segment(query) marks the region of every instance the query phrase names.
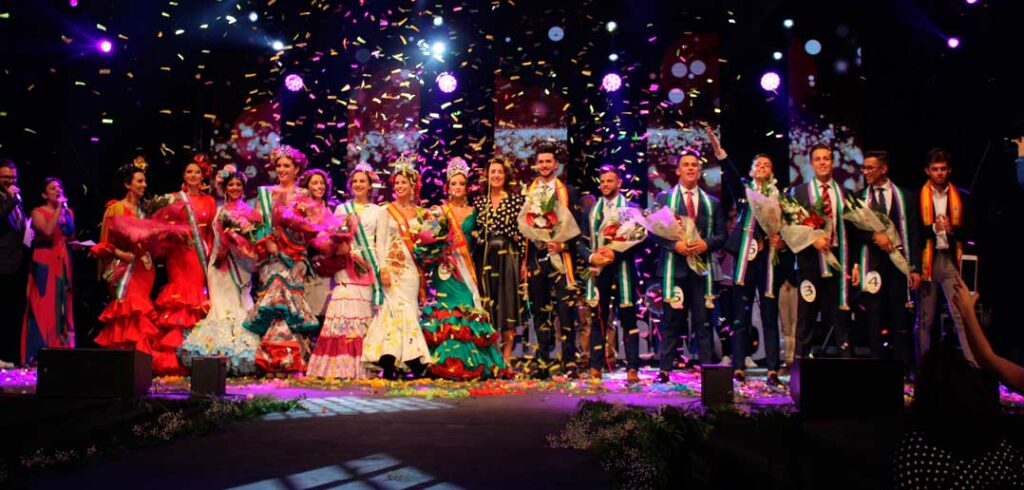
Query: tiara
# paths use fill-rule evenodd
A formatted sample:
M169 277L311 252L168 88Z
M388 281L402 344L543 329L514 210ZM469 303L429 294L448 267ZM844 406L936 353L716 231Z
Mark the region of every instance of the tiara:
M275 162L280 158L284 157L293 160L297 165L304 166L305 160L305 156L298 150L288 145L282 145L273 149L270 154L270 161L272 165Z
M146 161L143 156L139 155L133 161L131 165L140 170L146 171L148 167L148 163Z
M365 162L361 162L356 164L351 173L361 172L365 172L369 174L375 174L374 168L369 163Z
M417 174L417 172L414 160L409 158L403 154L396 161L392 162L393 170L393 175L405 174L408 173Z
M468 179L470 168L466 161L460 157L456 157L451 159L450 159L447 165L447 179L450 180L457 175L462 175Z

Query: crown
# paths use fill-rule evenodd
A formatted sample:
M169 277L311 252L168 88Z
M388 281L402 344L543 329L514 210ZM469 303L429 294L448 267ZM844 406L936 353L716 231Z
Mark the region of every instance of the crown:
M136 168L143 171L147 171L148 164L143 156L139 155L133 160L132 165Z
M470 168L466 161L460 157L456 157L449 160L447 166L447 179L450 180L456 175L462 175L468 179Z
M393 167L393 175L408 174L406 173L414 174L418 174L414 160L403 154L391 164Z

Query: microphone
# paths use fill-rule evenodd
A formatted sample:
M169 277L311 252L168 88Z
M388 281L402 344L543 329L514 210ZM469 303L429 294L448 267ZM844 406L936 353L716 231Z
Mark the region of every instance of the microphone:
M23 202L21 197L20 192L15 194L14 198L15 196L16 201L20 204Z

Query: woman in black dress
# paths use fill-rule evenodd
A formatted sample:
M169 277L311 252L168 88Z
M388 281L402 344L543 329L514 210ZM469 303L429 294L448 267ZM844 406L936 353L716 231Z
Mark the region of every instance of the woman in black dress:
M524 240L518 230L517 217L525 201L518 188L512 162L502 157L497 157L489 161L485 171L483 187L484 193L473 201L478 214L475 228L472 234L475 242L474 257L481 288L480 293L482 302L489 313L495 328L502 333L502 354L507 366L510 362L516 329L521 323L521 303L519 291L522 250Z

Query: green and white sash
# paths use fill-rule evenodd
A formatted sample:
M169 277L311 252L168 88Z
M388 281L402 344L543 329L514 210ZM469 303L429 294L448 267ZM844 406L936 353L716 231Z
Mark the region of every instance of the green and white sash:
M590 232L590 241L593 252L601 247L601 236L600 229L605 219L604 210L606 201L603 196L596 202L591 210L589 218ZM633 305L632 297L633 291L626 262L620 260L619 275L620 307L627 307ZM596 281L592 272L586 283L585 299L590 303L598 299ZM620 193L615 199L615 209L628 207L628 202Z
M663 299L668 300L674 296L675 281L674 274L676 258L677 254L673 251L668 251L663 270ZM701 189L697 188L698 198L702 207L706 222L703 238L706 239L711 236L713 227L713 218L712 205L710 199ZM705 273L705 304L713 304L713 278L711 272L710 251L703 253L705 259L709 265L708 269ZM683 200L683 191L681 186L677 185L669 197L667 206L677 215L685 215L680 210L680 204Z
M848 284L845 277L848 266L848 245L843 216L845 206L844 201L845 197L834 179L831 183L832 192L835 197L832 201L834 231L837 235L840 251L839 261L841 270L839 306L841 310L849 310L848 299ZM829 268L826 257L826 252L818 251L820 268L822 277L831 277L832 273ZM821 200L821 193L816 180L808 183L813 206ZM831 236L829 239L831 248Z
M370 244L361 219L359 219L355 234L355 240L361 249L360 254L365 263L369 264L372 274L372 304L378 306L383 304L384 294L380 279L379 269L372 244ZM349 201L344 204L343 208L346 214L353 214L357 215L353 201Z
M902 245L902 254L906 259L909 264L910 262L909 225L906 211L907 209L906 199L902 191L889 180L887 183L892 194L893 198L893 203L897 208L899 219L895 222L898 228ZM868 265L870 262L870 247L866 244L861 246L860 267L860 288L864 289L866 285L866 276L869 272ZM862 196L864 202L870 202L871 197L870 192L871 186L864 189ZM912 299L910 295L910 290L908 284L907 293L907 305L912 304Z

